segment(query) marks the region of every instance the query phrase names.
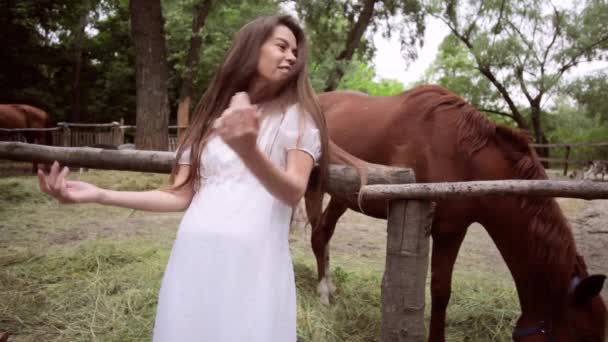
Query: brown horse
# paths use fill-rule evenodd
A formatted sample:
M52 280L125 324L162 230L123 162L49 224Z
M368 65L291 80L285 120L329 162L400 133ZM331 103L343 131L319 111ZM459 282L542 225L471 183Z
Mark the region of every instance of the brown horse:
M606 308L599 294L606 276L588 274L583 258L578 255L570 227L555 199L515 197L487 197L438 200L432 230L431 289L432 302L429 341L444 341L446 310L450 297L453 266L468 226L476 221L484 226L503 257L515 281L522 312L512 335L515 341L605 341ZM510 179L546 179L546 175L526 136L512 129L494 124L461 98L441 87L426 85L394 96L376 97L350 92L332 92L319 95L326 116L331 138L339 146L356 157L372 163L413 168L418 182L444 182ZM326 302L333 289L329 272L329 241L339 218L348 208L359 210L356 201L347 204L333 197L321 217L310 217L313 226L320 219L321 223L312 233L312 244L317 261L319 276L319 291ZM363 203L364 213L385 219L387 210L385 201Z
M50 121L49 115L44 111L38 108L29 105L19 104L0 104L0 128L12 129L21 128L45 128L49 127ZM51 143L48 132L27 132L23 134L28 143L48 144Z
M36 128L34 129L47 128L50 126L50 119L48 114L44 111L38 108L29 105L19 104L0 104L0 128L10 129L27 128ZM21 133L28 143L39 144L43 144L47 145L52 143L51 133L47 131L45 132L25 132ZM16 136L7 134L0 131L0 140L13 140ZM37 169L37 162L33 162L31 170L35 173Z

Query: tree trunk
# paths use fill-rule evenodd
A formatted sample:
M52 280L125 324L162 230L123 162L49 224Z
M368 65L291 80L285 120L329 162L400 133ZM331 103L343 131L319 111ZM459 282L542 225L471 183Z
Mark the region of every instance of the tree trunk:
M539 104L532 104L531 109L531 118L534 134L534 139L537 144L547 144L548 141L545 135L544 130L541 119L541 109ZM544 158L549 158L549 148L545 147L536 147L536 151L539 157ZM545 168L549 167L548 161L543 161L542 163Z
M509 107L512 114L511 118L515 121L518 127L523 130L529 131L529 126L526 120L520 112L514 102L505 86L496 78L494 74L491 70L489 66L485 66L480 64L479 60L476 58L478 65L478 69L482 75L483 75L494 85L501 95ZM469 48L470 52L473 53L470 43L465 42ZM464 38L460 38L461 40Z
M80 122L82 118L82 109L81 100L82 96L81 91L81 78L83 59L83 45L85 37L85 29L88 22L88 18L90 6L90 0L83 0L81 14L78 27L74 32L73 50L74 56L74 70L72 88L72 97L71 110L69 116L68 122Z
M166 62L166 49L164 27L164 22L160 0L130 0L131 31L135 49L136 75L136 123L137 127L135 141L136 147L139 149L167 151L168 147L168 131L169 115L168 92L168 68Z
M190 39L190 45L187 57L184 74L182 76L182 83L180 91L177 118L177 123L178 127L184 127L189 125L189 112L192 99L194 72L198 64L202 43L201 31L205 24L206 19L210 11L213 0L202 0L195 6L192 27L192 35ZM182 140L186 128L178 128L178 141Z
M324 91L332 91L336 89L341 79L344 75L344 64L350 62L356 50L360 43L361 39L373 17L374 11L374 7L376 0L365 0L361 11L354 26L352 26L347 39L345 49L336 57L336 66L334 70L330 72Z

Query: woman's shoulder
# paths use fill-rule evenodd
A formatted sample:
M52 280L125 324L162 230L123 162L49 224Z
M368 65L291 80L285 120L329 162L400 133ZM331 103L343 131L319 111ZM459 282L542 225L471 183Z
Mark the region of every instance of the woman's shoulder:
M292 103L287 106L285 112L287 116L294 118L299 118L303 119L307 121L312 119L312 117L310 113L299 103Z
M297 103L295 103L288 106L285 112L285 116L283 126L289 129L299 132L300 135L307 131L314 131L318 130L318 126L315 120L310 113Z

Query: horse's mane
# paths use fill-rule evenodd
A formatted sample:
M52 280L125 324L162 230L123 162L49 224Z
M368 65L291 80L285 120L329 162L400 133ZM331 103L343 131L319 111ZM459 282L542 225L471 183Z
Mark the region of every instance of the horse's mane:
M546 173L530 143L529 137L521 131L493 123L462 98L439 86L425 85L414 88L404 94L410 98L417 98L416 105L422 104L425 113L439 109L444 112L458 115L457 121L457 145L464 156L470 159L475 153L489 144L494 144L512 164L512 170L516 179L547 179ZM535 280L547 286L552 295L563 294L568 291L570 280L573 275L587 276L586 267L581 257L577 255L573 236L569 225L556 201L552 198L522 197L517 198L522 210L521 214L529 216L531 221L527 229L530 233L527 240L523 240L530 252L530 258L537 276Z

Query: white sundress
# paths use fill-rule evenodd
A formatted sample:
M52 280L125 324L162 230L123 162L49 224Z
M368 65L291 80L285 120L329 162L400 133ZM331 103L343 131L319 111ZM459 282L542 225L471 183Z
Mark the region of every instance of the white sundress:
M293 268L288 242L289 225L293 208L272 196L243 163L232 149L216 136L209 141L201 156L201 172L203 180L190 205L182 218L161 285L153 338L155 342L296 342L296 298ZM310 154L316 162L320 154L319 131L310 117L293 105L284 112L269 114L262 119L258 137L258 146L281 169L285 170L287 150L300 149ZM189 164L190 156L185 152L179 164Z

